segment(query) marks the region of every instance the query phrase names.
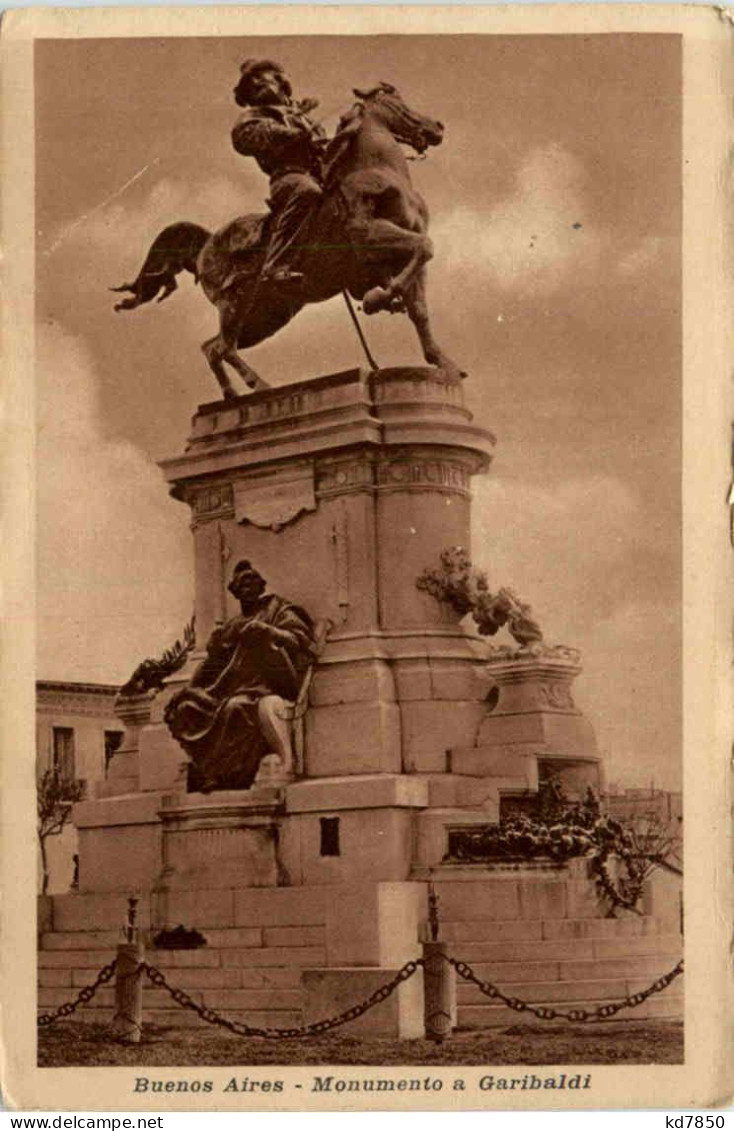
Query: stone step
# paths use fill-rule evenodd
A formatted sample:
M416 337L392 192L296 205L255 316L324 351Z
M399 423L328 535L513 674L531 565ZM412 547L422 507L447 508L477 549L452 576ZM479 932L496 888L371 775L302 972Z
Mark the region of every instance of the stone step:
M457 1029L505 1028L514 1025L581 1025L585 1023L559 1020L542 1021L526 1011L518 1012L505 1006L463 1005L458 1008ZM661 994L652 996L639 1006L621 1010L614 1020L640 1020L656 1018L675 1020L683 1019L684 999L681 994L673 994L672 987ZM608 1003L604 1001L578 1000L565 1002L561 1005L556 1002L533 1002L533 1004L562 1008L565 1012L575 1008L590 1011Z
M206 935L208 930L235 928L256 928L323 926L325 919L326 887L304 888L281 888L174 890L156 898L165 911L166 921L174 925L181 923L199 930ZM125 896L117 892L99 893L72 892L53 896L53 926L55 932L81 932L118 931L127 918L127 901ZM146 930L151 927L151 895L143 895L139 900L137 919L140 928Z
M580 961L560 964L560 980L569 982L599 978L622 978L638 980L647 978L648 984L672 969L683 954L682 943L674 953L666 954L662 952L654 955L632 955L622 958L601 958L590 961Z
M177 1028L204 1027L211 1033L219 1033L225 1036L230 1034L226 1028L204 1022L196 1012L175 1005L172 1009L160 1008L144 1009L143 1020L144 1025L153 1025L163 1028ZM226 1019L261 1028L288 1028L303 1024L301 1012L289 1010L258 1011L228 1010L222 1012ZM108 1024L113 1020L114 1012L110 1007L98 1008L83 1007L74 1014L74 1020L86 1023Z
M626 938L655 935L668 932L670 928L663 922L650 916L638 916L626 915L620 918L595 918L554 920L542 921L542 938L551 940L599 938Z
M65 932L74 931L111 931L118 932L127 919L127 897L119 893L97 893L89 894L73 892L53 896L53 924L55 931ZM137 908L137 924L142 929L148 929L150 925L150 895L144 894L140 898Z
M539 1003L596 1000L617 1000L628 995L627 982L623 979L605 981L597 980L586 982L564 983L559 981L538 983L526 982L503 982L497 986L507 997L515 997L533 1004ZM461 1005L474 1005L493 1004L476 986L462 981L457 987L457 1002Z
M452 956L473 966L478 963L571 961L575 959L590 959L594 957L592 940L565 941L541 940L523 942L459 942L451 944L449 949Z
M553 960L569 962L607 958L632 958L638 956L681 956L683 943L680 935L655 934L653 935L618 939L592 938L573 940L539 940L528 942L505 942L485 943L463 942L452 944L450 949L453 956L472 965L482 962L542 961Z
M198 947L181 953L201 953L205 950L268 946L279 947L325 946L325 928L321 926L299 926L295 927L263 927L220 929L209 930L205 933L206 947ZM114 949L122 940L120 931L84 931L62 932L54 931L41 935L41 950L100 950L104 948ZM163 950L152 945L152 938L157 932L146 932L146 948L150 956Z
M527 941L537 939L556 941L595 938L626 938L658 934L665 929L664 924L650 917L635 917L620 919L568 919L546 920L537 919L509 920L468 919L458 920L440 920L439 937L442 941L460 942Z
M616 1001L641 990L645 990L660 975L659 969L651 978L632 977L612 979L602 979L548 982L540 983L524 982L505 982L497 985L507 997L516 997L529 1003L567 1002L591 1000ZM457 987L457 1001L461 1005L493 1004L477 987L463 981ZM675 982L677 992L682 993L682 977Z
M226 1013L229 1009L250 1010L301 1010L301 989L219 989L195 990L186 985L182 987L194 1002ZM38 1007L45 1010L56 1008L75 996L73 991L69 993L66 987L44 988L38 990ZM173 1007L174 1002L166 989L145 985L143 993L144 1010ZM98 989L88 1008L95 1009L111 1009L114 1004L114 988L105 986Z
M147 950L145 956L147 961L164 972L170 971L207 968L254 967L258 968L275 967L316 967L325 965L326 955L324 946L255 946L244 948L230 948L212 949L205 947L194 950ZM40 950L38 956L38 969L85 969L91 971L99 968L113 960L116 954L115 947L102 950Z
M295 988L300 987L301 967L268 967L264 968L242 967L216 968L167 969L166 976L171 983L186 989L233 988L251 988L256 989L272 987ZM93 981L94 971L88 968L70 969L49 968L39 970L38 987L68 986L78 989Z
M556 982L571 983L582 981L647 978L649 983L674 967L678 957L656 955L643 957L633 956L628 959L603 959L584 962L481 962L469 964L478 978L492 982L502 988L509 982ZM457 973L456 979L458 987L471 984Z
M90 950L115 949L118 943L122 941L122 935L121 930L111 930L107 931L77 931L61 932L57 931L45 933L41 936L40 946L42 950Z

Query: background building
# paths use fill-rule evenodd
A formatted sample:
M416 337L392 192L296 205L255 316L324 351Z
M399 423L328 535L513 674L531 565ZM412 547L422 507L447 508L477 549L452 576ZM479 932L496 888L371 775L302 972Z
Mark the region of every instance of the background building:
M36 735L37 769L39 778L47 769L57 768L64 777L82 779L86 784L86 796L93 796L95 783L105 778L109 764L123 737L124 727L113 711L118 688L114 685L55 681L37 681ZM47 843L50 877L48 893L60 893L68 890L74 879L74 856L77 851L77 831L69 821L59 835L49 837ZM41 882L39 864L39 888Z

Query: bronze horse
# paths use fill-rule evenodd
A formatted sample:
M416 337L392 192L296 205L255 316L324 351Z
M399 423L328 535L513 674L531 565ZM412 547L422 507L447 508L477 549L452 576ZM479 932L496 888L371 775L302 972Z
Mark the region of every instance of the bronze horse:
M368 92L354 91L358 101L341 121L323 156L325 193L314 215L310 242L300 250L297 267L306 276L298 288L264 289L258 281L268 236L268 215L241 216L213 234L198 225L181 221L166 228L156 238L135 282L113 290L132 292L133 296L117 304L115 310L134 308L157 297L160 302L176 289L175 275L184 269L192 273L220 314L220 333L202 344L204 354L221 387L225 400L237 397L224 365L226 361L252 389L269 387L236 352L254 346L279 330L306 304L323 302L344 290L362 302L364 312L405 310L416 329L426 362L458 376L458 366L445 355L432 336L425 297L426 265L434 251L427 235L428 213L424 200L412 186L402 142L420 153L442 141L443 125L409 110L394 87L383 82Z

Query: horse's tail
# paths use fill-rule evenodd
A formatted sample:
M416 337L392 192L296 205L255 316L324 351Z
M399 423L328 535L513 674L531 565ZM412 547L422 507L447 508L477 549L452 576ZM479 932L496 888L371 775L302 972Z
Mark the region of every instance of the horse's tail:
M198 283L197 261L199 254L210 236L209 232L199 225L188 222L178 222L167 227L156 237L134 282L109 289L115 292L131 292L132 296L114 305L116 311L133 309L152 300L162 291L157 301L162 301L177 288L175 276L184 269L191 272Z

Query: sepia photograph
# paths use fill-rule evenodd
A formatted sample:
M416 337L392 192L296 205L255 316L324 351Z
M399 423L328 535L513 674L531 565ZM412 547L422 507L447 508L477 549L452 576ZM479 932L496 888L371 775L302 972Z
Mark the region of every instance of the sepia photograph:
M242 7L184 30L169 11L170 30L94 24L71 31L62 14L30 38L32 129L34 447L34 758L27 757L24 908L35 921L33 1079L75 1080L93 1109L96 1073L114 1067L122 1106L241 1107L598 1106L625 1069L643 1096L645 1072L685 1073L698 1023L688 1032L683 933L703 926L698 891L684 898L685 769L693 753L683 680L698 643L686 634L687 444L685 276L685 37L681 30L595 30L594 21L514 31L451 8L434 25L329 20L312 8L299 19Z

